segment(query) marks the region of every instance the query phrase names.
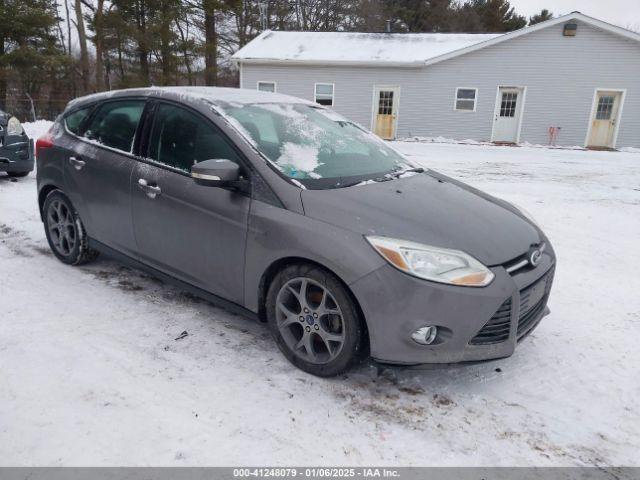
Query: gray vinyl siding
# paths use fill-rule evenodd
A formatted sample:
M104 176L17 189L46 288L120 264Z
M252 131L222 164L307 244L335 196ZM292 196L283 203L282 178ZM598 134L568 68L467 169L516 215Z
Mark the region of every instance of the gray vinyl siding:
M523 112L520 141L546 145L549 140L549 127L562 127L556 143L563 145L584 145L596 88L625 89L626 93L616 147L640 146L640 43L591 26L580 21L578 25L577 37L562 37L562 25L553 26L423 68L392 68L272 65L242 64L242 88L256 88L257 81L276 81L278 92L313 100L315 82L335 83L334 108L348 118L371 128L374 85L401 86L397 137L421 136L488 141L491 137L497 90L498 86L526 86L526 99ZM453 110L456 87L478 88L476 112Z

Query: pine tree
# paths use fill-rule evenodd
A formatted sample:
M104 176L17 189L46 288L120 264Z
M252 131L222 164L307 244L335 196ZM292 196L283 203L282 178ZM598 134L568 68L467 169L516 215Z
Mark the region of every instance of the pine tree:
M529 25L533 25L542 22L549 20L553 18L553 14L547 9L542 9L541 12L529 18Z
M50 0L0 0L0 59L0 108L7 108L7 94L9 83L19 91L18 97L27 96L36 99L42 87L60 74L64 69L66 59L56 34L57 16L55 2ZM24 104L15 105L20 111L15 113L25 115L31 109Z

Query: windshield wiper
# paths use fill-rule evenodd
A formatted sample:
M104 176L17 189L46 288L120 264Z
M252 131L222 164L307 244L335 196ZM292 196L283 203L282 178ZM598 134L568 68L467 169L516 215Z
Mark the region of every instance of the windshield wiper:
M341 183L334 185L334 188L345 188L369 182L374 182L378 183L392 180L391 176L385 175L386 176L377 177L369 179L354 181L345 183Z
M388 175L390 175L394 178L398 178L402 175L406 173L412 173L410 172L417 173L422 173L426 170L425 169L421 167L414 167L416 168L411 168L392 172Z

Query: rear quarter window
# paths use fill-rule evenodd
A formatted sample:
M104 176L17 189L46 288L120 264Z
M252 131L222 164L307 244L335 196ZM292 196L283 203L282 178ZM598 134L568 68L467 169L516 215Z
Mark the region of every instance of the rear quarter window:
M98 111L93 116L84 132L85 137L106 146L120 150L124 152L129 152L132 150L133 142L138 124L145 106L145 100L120 100L107 102L98 107Z
M67 115L64 119L65 124L67 129L71 132L75 134L80 134L80 130L83 122L87 117L91 111L93 107L86 107L88 108L81 109Z

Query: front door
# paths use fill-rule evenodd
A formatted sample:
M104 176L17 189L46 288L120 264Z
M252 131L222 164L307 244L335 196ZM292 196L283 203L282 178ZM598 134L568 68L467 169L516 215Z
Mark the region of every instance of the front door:
M243 302L243 285L244 259L250 197L232 190L197 185L189 175L192 164L209 159L225 159L241 163L239 156L228 141L208 119L177 105L161 103L156 111L154 124L145 154L147 161L138 161L131 177L132 217L139 258L157 269L233 302Z
M88 121L80 140L73 136L73 144L64 163L66 191L70 193L72 202L76 205L90 237L126 254L131 254L135 247L130 212L130 179L135 160L132 152L134 139L139 121L145 106L145 101L136 99L125 99L104 102Z
M375 92L374 99L374 133L386 140L390 140L395 138L399 100L399 87L376 87L374 91Z
M595 101L596 103L593 111L587 143L587 147L602 148L613 148L614 144L616 128L621 105L622 96L622 92L602 91L597 91Z
M495 109L492 141L502 143L517 143L518 139L521 114L522 114L523 96L523 89L516 87L500 87L499 90Z

